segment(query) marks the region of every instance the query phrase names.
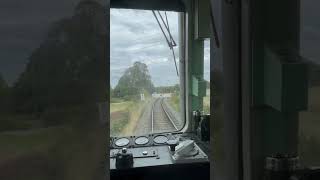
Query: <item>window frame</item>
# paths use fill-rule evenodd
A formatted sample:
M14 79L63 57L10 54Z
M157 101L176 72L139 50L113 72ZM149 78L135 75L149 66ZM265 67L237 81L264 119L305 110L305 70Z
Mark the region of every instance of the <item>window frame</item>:
M186 65L187 63L186 52L188 51L186 43L186 34L187 30L186 21L186 12L173 11L169 10L172 12L176 12L178 16L179 20L178 19L179 43L179 64L178 62L179 68L179 75L180 79L179 83L180 89L180 94L183 92L183 95L180 95L180 104L181 112L179 113L182 120L183 120L183 124L181 128L179 130L171 131L167 131L159 132L164 134L167 133L183 133L189 130L190 125L189 125L191 121L189 120L187 115L189 111L189 107L186 102L187 102L187 95L189 91L187 87L188 75L188 69ZM115 7L110 7L109 9L110 15L112 9L120 9L141 10L149 10L151 11L151 9L147 9L122 7L117 6ZM110 102L111 104L110 97L109 98L109 107L108 105L110 119L111 121ZM109 77L111 76L111 72L110 70L111 64L109 61ZM156 133L148 133L144 135L154 134L158 134L160 133L158 132ZM183 73L181 73L181 69L184 69ZM119 135L121 136L114 136L117 137L121 137L124 135ZM183 60L180 59L183 54ZM134 134L130 135L133 136L137 136ZM181 87L182 85L183 89L181 91ZM160 11L166 11L161 9ZM111 43L109 49L109 51L111 47ZM109 33L109 38L110 36L110 31ZM157 9L152 9L152 10L156 10ZM181 103L181 99L183 100Z

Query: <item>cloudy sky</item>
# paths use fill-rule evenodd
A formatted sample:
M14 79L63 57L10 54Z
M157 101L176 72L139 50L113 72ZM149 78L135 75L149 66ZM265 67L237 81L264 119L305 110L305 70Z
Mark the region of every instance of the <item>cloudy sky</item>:
M40 44L46 36L47 31L51 24L63 18L72 16L75 7L81 0L30 0L26 1L16 0L0 0L0 72L9 84L13 83L24 69L30 55ZM153 80L156 85L167 85L176 83L178 79L176 75L172 55L159 28L155 19L150 11L122 10L111 10L111 80L113 87L126 68L130 66L135 61L142 61L148 64L151 75ZM302 16L301 23L301 54L305 57L315 62L320 63L320 53L319 49L320 35L319 11L318 9L320 1L312 0L303 0L301 3L301 9ZM177 28L178 18L176 13L168 13L170 26L174 38L178 43L178 26ZM208 43L205 43L205 79L209 79L209 64ZM176 54L178 58L178 49L175 47Z
M144 10L116 9L111 9L110 16L110 40L111 48L110 46L111 84L114 87L127 68L131 66L136 60L147 64L153 83L157 86L163 86L176 84L179 82L179 78L177 77L172 53L168 46L155 18L154 17L152 11ZM178 45L178 13L174 12L167 12L171 32L173 37ZM204 72L207 80L209 77L209 48L208 43L206 43L205 58L207 70ZM179 58L178 46L174 48L176 56L177 62ZM164 12L161 12L163 16L164 18Z

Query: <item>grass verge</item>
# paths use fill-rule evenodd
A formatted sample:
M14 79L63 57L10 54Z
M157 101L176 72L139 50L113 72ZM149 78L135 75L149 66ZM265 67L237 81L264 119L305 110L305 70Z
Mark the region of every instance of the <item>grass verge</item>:
M135 129L139 119L143 112L146 105L149 101L149 99L145 100L147 101L124 101L120 103L111 103L110 108L110 132L111 136L125 136L134 134Z

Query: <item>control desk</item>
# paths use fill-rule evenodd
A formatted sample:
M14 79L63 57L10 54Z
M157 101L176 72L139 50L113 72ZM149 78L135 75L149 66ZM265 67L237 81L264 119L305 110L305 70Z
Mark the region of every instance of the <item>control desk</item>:
M203 151L204 148L200 148L198 139L190 134L174 134L168 133L166 134L154 134L143 136L135 136L111 138L110 145L112 147L110 151L110 165L111 179L164 179L174 179L178 178L191 179L198 178L209 179L209 159L207 155L208 152Z

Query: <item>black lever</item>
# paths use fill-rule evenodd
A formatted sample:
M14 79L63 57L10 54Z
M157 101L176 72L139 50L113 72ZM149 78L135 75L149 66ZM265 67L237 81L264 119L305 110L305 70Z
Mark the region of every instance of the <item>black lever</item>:
M175 148L179 143L177 139L171 139L173 140L168 140L167 143L169 145L171 152L175 152Z
M120 153L119 151L116 156L116 168L119 169L125 169L133 167L133 154L128 152L126 148L123 148Z

